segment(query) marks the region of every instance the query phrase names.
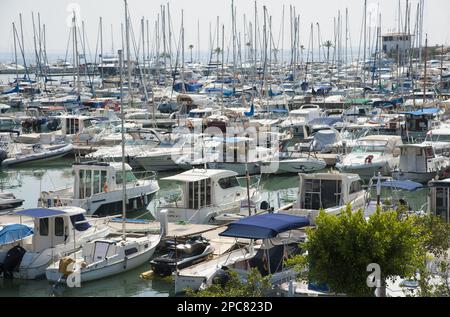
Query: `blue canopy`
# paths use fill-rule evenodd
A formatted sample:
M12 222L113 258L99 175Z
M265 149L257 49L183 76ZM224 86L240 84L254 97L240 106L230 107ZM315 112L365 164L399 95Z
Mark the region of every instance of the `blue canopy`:
M418 189L423 188L423 185L419 183L408 180L391 180L380 183L383 188L384 187L390 188L401 189L409 191L414 191Z
M440 110L437 108L427 108L420 110L416 111L406 112L404 114L412 115L413 116L430 115L438 113Z
M16 212L17 215L24 216L29 216L35 218L45 218L65 214L65 212L60 210L47 209L43 208L36 208L34 209L29 209Z
M0 230L0 245L2 245L10 243L16 241L18 241L28 236L33 234L33 232L32 228L22 224L10 224L12 225L7 225L3 227L4 228Z
M237 221L228 225L228 228L223 232L218 235L238 238L259 239L263 239L272 238L283 232L308 226L311 224L307 217L302 217L283 214L263 214L261 215L251 216Z

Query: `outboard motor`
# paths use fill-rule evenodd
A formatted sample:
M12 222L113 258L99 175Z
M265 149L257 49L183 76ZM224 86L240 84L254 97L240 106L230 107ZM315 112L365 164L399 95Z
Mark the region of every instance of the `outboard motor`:
M26 252L26 250L20 246L15 246L8 251L4 260L3 264L0 265L0 273L3 272L4 277L7 278L11 278L13 277L13 273L16 268L21 262L23 257Z
M8 154L6 150L4 149L0 149L0 163L7 158Z

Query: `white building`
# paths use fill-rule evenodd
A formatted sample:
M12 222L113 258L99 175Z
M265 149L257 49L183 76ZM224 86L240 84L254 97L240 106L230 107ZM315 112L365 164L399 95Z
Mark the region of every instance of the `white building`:
M404 33L391 33L382 36L383 44L383 52L386 53L392 53L397 52L398 49L400 53L405 53L405 52L410 50L411 47L412 35Z

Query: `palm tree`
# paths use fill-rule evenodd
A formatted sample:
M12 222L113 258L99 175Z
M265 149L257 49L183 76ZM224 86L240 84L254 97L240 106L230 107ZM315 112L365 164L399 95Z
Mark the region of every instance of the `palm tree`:
M329 65L329 56L330 48L333 47L334 47L332 42L329 40L328 40L322 45L327 48L327 65Z
M279 49L275 48L273 49L275 64L278 64L278 57Z
M190 44L189 46L190 52L190 62L193 63L193 51L194 45Z

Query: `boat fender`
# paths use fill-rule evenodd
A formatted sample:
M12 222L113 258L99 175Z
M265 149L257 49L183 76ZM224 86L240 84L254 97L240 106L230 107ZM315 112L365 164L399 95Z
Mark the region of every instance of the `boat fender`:
M144 280L148 280L152 278L154 273L153 270L149 270L149 271L144 272L140 274L140 278Z
M128 257L126 257L124 259L124 263L123 268L124 270L128 267L127 266Z
M59 272L63 274L63 275L67 277L69 275L73 273L73 271L71 270L69 270L69 266L74 263L75 263L75 260L73 258L69 257L63 257L59 262Z

